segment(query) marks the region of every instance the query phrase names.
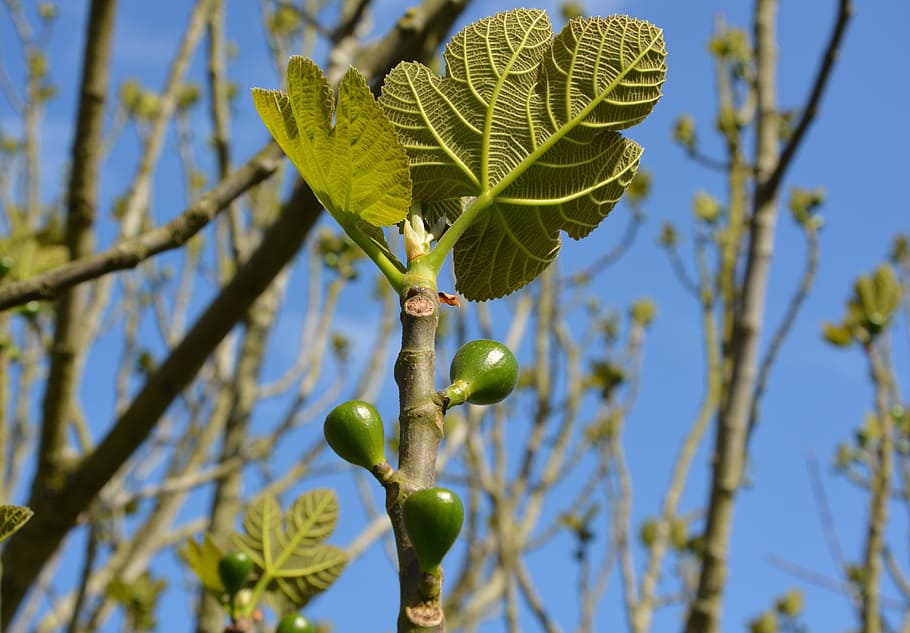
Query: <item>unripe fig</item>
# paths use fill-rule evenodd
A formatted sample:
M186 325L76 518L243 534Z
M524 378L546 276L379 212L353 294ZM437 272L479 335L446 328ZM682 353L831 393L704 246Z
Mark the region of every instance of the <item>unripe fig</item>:
M253 562L249 555L242 551L236 551L222 556L218 563L218 573L226 592L230 595L236 594L244 585L253 567Z
M316 629L308 620L301 615L294 613L290 613L283 616L280 620L276 628L276 633L315 633Z
M422 571L429 572L437 568L459 534L464 518L464 511L462 503L456 494L444 488L435 487L416 491L406 499L403 510L404 526L415 549Z
M385 462L384 449L384 431L381 417L374 406L366 402L355 400L342 403L329 412L324 422L324 433L326 441L341 458L355 465L371 470L378 464Z
M450 379L452 384L444 390L443 394L447 399L446 406L453 406L467 402L480 405L486 405L499 402L510 394L518 381L519 371L518 363L511 351L503 344L492 340L480 339L469 342L456 352L450 366Z

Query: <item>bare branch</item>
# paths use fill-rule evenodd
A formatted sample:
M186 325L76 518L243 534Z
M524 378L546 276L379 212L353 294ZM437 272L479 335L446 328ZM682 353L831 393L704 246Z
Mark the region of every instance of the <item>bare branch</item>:
M125 240L116 246L100 253L77 260L28 279L0 286L0 310L23 304L33 299L51 299L63 290L115 271L133 268L146 259L159 253L179 247L205 226L234 200L274 173L283 162L283 156L276 143L269 143L246 164L202 197L179 216L165 225L134 238Z
M751 407L746 441L748 442L758 422L761 400L766 389L770 372L787 336L794 325L800 310L813 284L817 270L819 257L818 232L812 227L806 226L804 229L807 242L806 263L798 287L787 306L784 316L775 331L760 365Z
M852 0L839 0L839 4L835 24L830 37L819 69L814 80L812 90L792 135L781 153L776 166L766 185L770 189L776 189L779 185L797 150L801 144L809 127L817 115L819 106L825 90L829 82L834 65L837 60L846 30L848 24L855 11Z
M322 209L307 187L300 185L285 206L274 225L268 230L259 247L197 320L184 339L152 374L131 404L96 448L67 479L65 487L58 494L30 499L30 504L38 518L30 523L30 529L18 532L3 550L3 567L18 569L16 575L5 574L2 579L3 627L7 625L34 579L79 515L110 478L149 435L162 413L193 378L204 361L236 323L244 317L250 306L298 251L306 236Z

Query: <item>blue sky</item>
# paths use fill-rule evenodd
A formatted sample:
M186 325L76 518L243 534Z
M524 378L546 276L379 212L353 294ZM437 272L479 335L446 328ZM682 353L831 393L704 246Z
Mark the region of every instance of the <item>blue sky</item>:
M801 587L806 591L806 620L813 631L844 631L854 623L846 598L806 584L768 564L772 555L834 578L839 575L823 541L806 467L807 455L815 455L826 474L834 449L860 421L872 402L863 361L857 352L832 350L819 338L821 320L839 318L853 278L877 265L885 257L895 231L910 232L910 205L901 187L907 172L910 128L906 120L908 89L900 64L907 55L903 43L910 28L910 3L903 0L858 3L827 97L783 187L823 187L827 196L819 278L772 376L749 466L755 486L739 495L724 631L737 631L786 588ZM603 301L622 307L645 294L658 302L658 319L648 337L642 390L627 432L627 450L636 487L635 516L645 517L656 510L679 442L696 411L703 390L697 305L675 281L667 261L655 244L661 221L672 221L688 235L692 194L699 188L723 198L723 180L686 160L669 136L675 117L687 112L697 119L707 153L720 154L711 133L714 75L705 45L721 12L731 25L746 25L751 2L632 0L587 4L590 14L623 12L652 21L665 29L669 68L664 97L651 117L628 134L647 148L641 164L653 173L654 191L646 206L648 221L629 255L598 280L594 290ZM159 86L188 14L188 3L125 3L119 9L113 71L116 83L135 76L148 86ZM56 193L69 142L86 1L64 2L51 50L53 73L61 94L51 104L43 130L48 200ZM805 98L836 9L834 0L782 3L779 21L780 64L779 97L783 106L797 106ZM229 33L242 52L229 71L242 95L235 107L235 157L241 161L264 141L265 133L245 95L251 86L277 87L258 28L258 2L228 1ZM351 567L333 590L313 604L312 616L334 621L337 631L363 630L365 612L373 612L391 631L396 591L385 556L378 548ZM776 323L792 293L802 265L802 238L784 211L779 222L768 306L769 324ZM865 514L865 500L843 481L825 477L847 556L857 561L860 553L859 529ZM621 207L585 242L566 240L560 263L569 272L597 256L617 240L627 209ZM177 169L165 165L157 174L153 210L161 222L183 206L182 189L172 184ZM105 199L112 199L132 172L136 149L127 145L101 181ZM622 617L615 583L600 613L598 630L620 630ZM544 575L539 588L549 605L572 599L571 583ZM360 529L364 517L349 496L338 537L342 542ZM187 599L174 592L167 597L165 621L179 629L186 615ZM693 508L705 494L707 464L701 461L687 490L687 507ZM7 18L0 13L0 50L7 65L17 63ZM380 0L377 29L401 13L407 3ZM519 4L476 3L461 22ZM678 612L669 611L657 621L656 631L676 631ZM905 542L906 517L896 511L892 531L899 543ZM300 314L291 306L278 331L292 333ZM895 358L906 388L910 373L907 354ZM5 131L13 125L9 110L0 105L0 124ZM544 571L551 561L540 555L531 565ZM575 622L574 605L570 602L562 621ZM572 544L548 555L566 558ZM344 323L357 324L352 305ZM902 338L895 349L906 352L909 342ZM907 562L908 551L898 551L901 562Z

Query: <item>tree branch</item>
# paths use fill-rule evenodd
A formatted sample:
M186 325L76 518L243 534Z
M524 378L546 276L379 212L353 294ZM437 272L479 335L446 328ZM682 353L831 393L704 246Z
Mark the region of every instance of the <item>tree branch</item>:
M746 268L741 288L741 304L731 314L733 318L731 334L729 389L718 417L704 550L696 595L690 607L685 628L686 633L715 633L719 632L723 595L727 581L729 544L732 531L735 495L740 485L745 461L745 438L756 378L760 336L773 248L777 208L776 188L765 186L775 167L778 154L778 126L776 84L777 51L776 44L776 26L777 0L757 0L754 11L756 75L756 90L759 108L756 129L756 180Z
M91 6L85 44L81 83L81 91L74 144L72 149L65 236L70 260L77 260L88 255L94 248L93 227L96 215L100 149L109 79L109 61L117 4L114 0L94 0ZM59 485L58 471L64 461L67 442L67 423L78 381L78 367L87 343L83 332L85 296L83 290L72 288L62 294L57 304L54 341L50 351L50 363L43 401L40 443L37 458L37 471L33 481L33 490Z
M0 310L23 304L35 299L51 299L64 290L115 271L133 268L149 257L181 246L237 198L273 174L283 162L283 155L275 142L270 142L242 167L237 170L170 222L138 237L127 239L106 251L74 261L28 279L0 286Z
M835 24L825 50L821 65L816 75L811 92L798 123L780 155L777 166L768 181L768 186L774 190L778 187L798 148L801 144L808 129L818 113L818 107L829 81L834 65L837 60L849 20L853 15L855 10L852 0L839 0L839 6Z
M751 437L758 422L760 404L765 391L770 373L778 354L781 350L786 337L795 323L800 310L808 295L815 278L819 259L819 247L817 229L805 225L804 229L807 242L807 247L805 267L797 290L791 298L783 318L775 331L761 364L752 401L747 433L747 444Z
M123 412L107 435L66 480L66 484L59 493L30 499L29 504L37 513L27 530L22 530L12 537L3 551L2 561L5 568L16 570L16 574L5 574L0 585L0 597L4 606L0 628L7 627L24 596L45 563L53 554L67 532L73 527L88 504L149 435L160 417L180 392L192 381L203 362L228 333L245 315L252 304L297 252L321 212L321 207L307 187L300 182L289 200L284 206L276 222L270 227L256 251L201 315L182 341L150 376L129 407Z

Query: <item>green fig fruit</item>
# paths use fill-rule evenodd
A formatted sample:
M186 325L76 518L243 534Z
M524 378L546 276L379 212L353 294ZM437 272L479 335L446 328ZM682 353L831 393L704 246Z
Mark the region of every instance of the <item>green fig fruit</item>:
M356 400L342 403L329 412L324 422L324 435L327 442L342 459L371 471L377 465L385 462L384 449L384 431L381 416L373 405L366 402Z
M452 384L443 391L447 407L461 404L466 401L472 404L485 405L496 403L507 397L513 390L518 380L519 374L518 363L511 351L503 344L492 340L480 339L469 342L456 352L450 366L450 379Z
M280 620L276 628L276 633L315 633L316 629L308 620L301 615L294 613L285 614Z
M438 567L442 559L451 547L460 532L464 517L464 511L462 503L458 496L448 489L437 487L416 491L405 500L403 514L405 529L415 549L422 571L429 572Z
M236 551L227 554L221 557L218 562L218 573L226 592L230 595L236 594L245 584L253 567L253 562L249 555L242 551Z

